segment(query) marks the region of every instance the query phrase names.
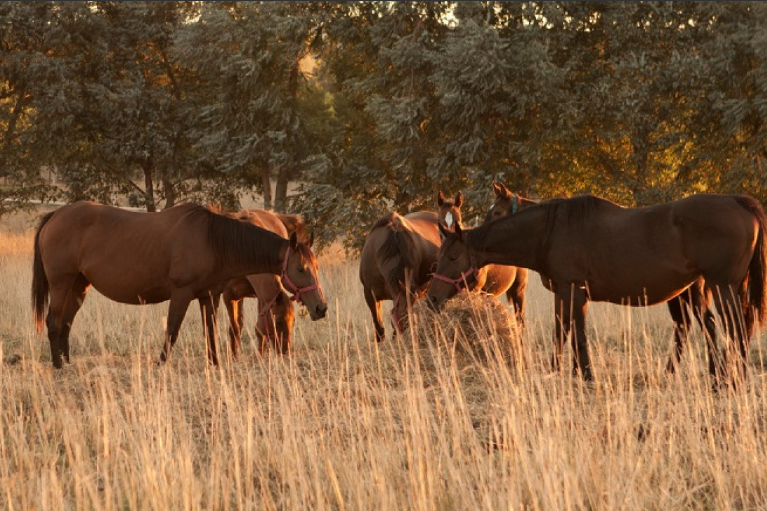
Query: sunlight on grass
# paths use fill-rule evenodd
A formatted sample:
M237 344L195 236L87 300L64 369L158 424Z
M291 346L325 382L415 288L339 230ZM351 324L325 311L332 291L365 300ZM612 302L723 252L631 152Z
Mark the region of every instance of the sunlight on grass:
M553 297L533 277L528 293L527 326L521 347L498 328L503 308L477 301L457 326L416 306L411 329L404 336L376 345L357 275L357 261L335 252L321 257L321 278L331 311L322 321L298 320L292 356L258 355L252 340L256 313L253 301L247 302L244 356L215 368L207 366L198 309L191 306L168 365L157 367L167 305L139 307L116 304L91 291L72 329L72 363L59 371L52 370L47 339L34 334L29 299L32 242L29 226L0 229L2 358L19 355L19 363L0 365L0 507L7 509L478 509L595 509L764 508L767 504L767 381L762 366L764 335L753 341L748 385L711 392L700 333L695 331L676 375L664 373L672 342L671 321L664 306L636 309L597 304L590 306L589 330L596 384L550 371ZM517 364L520 348L526 363Z

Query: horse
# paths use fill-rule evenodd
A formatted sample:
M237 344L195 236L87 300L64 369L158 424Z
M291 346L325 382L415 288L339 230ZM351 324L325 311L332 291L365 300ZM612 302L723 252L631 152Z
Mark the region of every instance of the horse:
M665 369L670 373L674 373L683 353L685 343L689 337L689 328L694 317L706 334L709 365L709 371L713 372L717 357L715 352L716 338L715 320L711 308L711 293L706 290L702 277L692 285L684 292L667 302L674 326L674 333L675 347ZM502 183L493 182L492 186L495 193L495 200L486 213L485 223L514 213L538 202L513 193ZM518 268L518 272L524 272L524 281L526 286L527 270L523 268ZM524 304L524 286L521 291L516 291L519 296ZM544 287L548 286L548 282L542 278ZM516 279L520 279L519 273Z
M588 301L600 301L633 306L647 306L672 300L694 285L703 285L699 296L712 296L728 337L738 344L739 360L733 370L745 375L748 344L755 322L763 323L767 306L767 246L764 242L767 220L760 204L750 196L699 194L673 202L648 207L625 208L603 198L586 196L546 201L466 231L457 223L454 233L442 228L445 239L440 251L436 273L450 279L471 278L477 268L490 264L518 265L539 272L555 296L555 368L560 366L565 338L570 337L573 354L573 370L589 381L593 379L585 328ZM438 310L446 300L457 292L455 286L435 277L427 290L428 303ZM709 372L715 380L718 376L718 366L709 362Z
M266 273L232 279L226 285L222 294L230 322L229 333L232 356L238 357L241 346L241 331L244 318L242 303L245 297L257 297L259 302L256 332L261 354L265 352L267 342L281 354L288 353L291 342L291 334L295 318L294 310L289 296L282 287L281 280L278 276ZM300 240L311 247L313 237L307 243L303 218L299 215L288 215L265 210L251 209L228 215L239 220L244 221L271 231L287 239L292 233L296 233Z
M430 279L440 245L437 216L436 212L416 212L402 216L394 212L380 219L374 224L365 241L360 258L359 277L362 284L366 303L370 310L374 324L376 342L383 341L385 332L382 320L381 300L393 300L392 319L396 331L402 333L408 322L408 309L423 292Z
M525 292L528 280L528 274L526 269L513 266L489 265L477 270L478 274L469 289L471 291L480 291L496 297L505 294L508 302L512 304L514 308L516 323L520 326L524 326L524 310ZM490 213L495 209L496 213L511 214L536 202L511 194L504 185L498 186L492 183L497 196L496 203L501 202L501 206L492 205L485 222L490 218ZM453 201L446 200L441 190L438 195L439 215L439 223L448 230L453 231L456 224L462 221L460 208L463 202L461 192L458 193ZM510 198L508 209L500 209L505 207L501 200L507 197L514 197L514 207ZM466 280L460 279L451 283L460 289L466 284ZM436 278L442 278L439 274ZM505 191L505 196L501 190Z
M189 304L196 299L199 303L206 335L208 362L218 365L215 325L219 298L226 282L236 277L261 273L281 274L283 281L290 281L315 320L326 316L327 306L317 280L317 261L310 248L299 242L295 234L288 240L265 229L218 214L200 205L181 204L158 213L140 213L91 202L78 202L58 209L42 217L35 232L32 289L33 314L38 333L42 333L45 311L53 367L62 368L62 359L70 361L69 338L72 323L91 286L113 301L139 305L170 301L164 343L160 356L160 364L168 359Z

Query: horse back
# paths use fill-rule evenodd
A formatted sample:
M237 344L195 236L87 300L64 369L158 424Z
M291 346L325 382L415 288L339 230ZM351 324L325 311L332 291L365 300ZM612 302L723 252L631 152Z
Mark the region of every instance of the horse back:
M112 300L125 303L151 303L168 300L174 279L184 279L191 267L212 265L213 256L207 245L207 230L190 228L190 211L200 206L180 205L158 213L140 213L90 202L79 202L57 209L40 233L40 250L46 273L52 279L64 279L81 274L100 292Z

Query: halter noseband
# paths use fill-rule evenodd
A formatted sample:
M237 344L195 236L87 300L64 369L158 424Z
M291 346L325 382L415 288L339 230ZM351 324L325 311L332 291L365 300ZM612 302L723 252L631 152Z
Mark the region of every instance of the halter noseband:
M298 287L290 278L287 272L288 263L290 252L290 247L288 247L285 257L282 270L281 279L285 286L293 295L291 298L292 301L296 301L305 306L307 306L301 297L301 295L316 289L321 297L324 296L318 281L315 284L301 288Z
M468 288L468 283L467 279L470 275L474 274L476 279L477 269L473 257L470 256L470 268L464 272L458 277L453 279L443 275L435 273L431 276L435 279L443 281L453 285L456 288L457 292L460 292L464 286Z

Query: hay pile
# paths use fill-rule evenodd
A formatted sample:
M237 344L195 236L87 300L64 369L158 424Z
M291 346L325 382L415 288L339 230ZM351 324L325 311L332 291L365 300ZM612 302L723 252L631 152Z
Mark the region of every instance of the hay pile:
M522 353L521 344L521 330L506 302L485 294L469 293L462 292L449 300L441 312L437 313L430 309L424 299L418 302L413 306L411 326L413 330L410 334L421 349L439 350L445 355L464 357L471 361L484 363L492 359L497 360L502 359L512 363L519 361Z

